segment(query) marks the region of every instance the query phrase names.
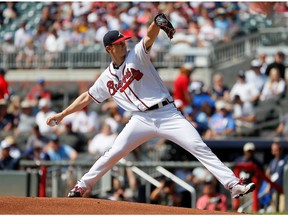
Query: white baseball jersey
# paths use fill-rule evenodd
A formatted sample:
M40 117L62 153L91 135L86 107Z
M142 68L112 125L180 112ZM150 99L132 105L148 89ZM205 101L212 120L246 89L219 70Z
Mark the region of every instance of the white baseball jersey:
M89 95L93 98L96 103L100 103L112 96L118 105L127 111L144 111L150 107L162 101L166 98L171 102L173 99L162 81L150 60L149 52L146 51L143 40L141 40L127 55L125 60L119 68L115 69L112 63L109 66L96 81L92 87L88 91Z

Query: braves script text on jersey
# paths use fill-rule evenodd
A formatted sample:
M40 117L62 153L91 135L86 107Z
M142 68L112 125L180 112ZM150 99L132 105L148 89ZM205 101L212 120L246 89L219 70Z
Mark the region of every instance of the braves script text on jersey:
M170 103L157 109L152 110L148 110L148 108L163 101L168 101L172 102L172 98L153 65L150 60L149 53L146 49L142 39L132 50L127 53L125 60L119 68L115 69L112 63L108 67L95 82L88 92L96 103L100 103L112 96L119 106L128 111L132 111L132 117L116 139L112 147L99 158L85 175L78 181L77 185L84 189L91 188L107 171L111 169L116 162L143 143L156 136L160 136L179 145L192 154L227 188L231 188L239 182L239 179L220 161L203 141L196 130L175 107L173 103Z

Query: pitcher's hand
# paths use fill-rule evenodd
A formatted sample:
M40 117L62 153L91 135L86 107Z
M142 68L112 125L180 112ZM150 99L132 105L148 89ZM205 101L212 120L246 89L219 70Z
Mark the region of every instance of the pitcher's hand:
M51 116L47 118L46 123L48 125L52 127L59 124L62 120L63 118L62 113L58 113L56 114Z

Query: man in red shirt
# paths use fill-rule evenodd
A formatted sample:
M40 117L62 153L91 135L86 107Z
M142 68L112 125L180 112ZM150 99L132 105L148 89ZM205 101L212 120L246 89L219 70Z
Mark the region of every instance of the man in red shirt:
M188 91L188 87L190 82L190 76L194 68L194 65L191 63L184 63L180 68L180 72L177 78L175 79L174 84L173 96L175 103L176 107L181 111L187 106L191 105L191 99Z
M6 71L2 68L0 68L0 99L6 99L10 96L9 95L8 83L5 78Z

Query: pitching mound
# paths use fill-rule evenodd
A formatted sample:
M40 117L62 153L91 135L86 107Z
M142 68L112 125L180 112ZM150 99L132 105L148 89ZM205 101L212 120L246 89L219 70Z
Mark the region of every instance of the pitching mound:
M98 214L102 215L107 214L113 215L111 214L125 214L142 215L146 214L153 215L151 214L172 215L183 214L187 215L192 214L231 214L231 212L207 211L187 208L173 207L162 206L158 205L146 204L118 201L103 200L99 199L85 198L47 198L15 197L0 197L0 214L35 214L40 215L47 214L51 215L52 214L75 214L79 215L90 214Z

